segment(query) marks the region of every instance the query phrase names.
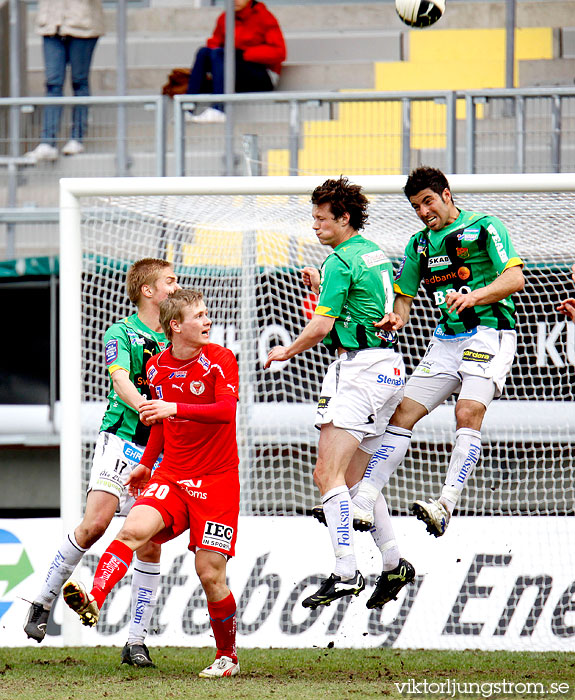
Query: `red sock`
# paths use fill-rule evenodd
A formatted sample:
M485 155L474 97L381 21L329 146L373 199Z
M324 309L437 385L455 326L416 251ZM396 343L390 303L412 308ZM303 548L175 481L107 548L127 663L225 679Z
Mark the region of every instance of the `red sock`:
M105 599L114 586L121 580L126 573L132 560L133 552L130 547L118 540L114 540L109 546L100 559L95 574L91 593L94 597L100 610Z
M234 663L237 663L236 640L236 603L232 593L225 598L216 602L208 602L208 611L210 619L210 623L214 634L217 650L216 659L225 656L230 657Z

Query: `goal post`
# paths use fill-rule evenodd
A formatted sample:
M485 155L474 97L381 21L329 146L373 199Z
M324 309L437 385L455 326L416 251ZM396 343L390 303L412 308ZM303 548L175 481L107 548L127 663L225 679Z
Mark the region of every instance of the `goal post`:
M300 235L302 227L309 229L310 239L304 242L308 251L313 249L309 195L324 178L314 177L133 178L98 178L60 179L60 311L61 511L65 526L71 526L81 517L81 473L77 466L81 448L81 416L87 414L82 388L82 361L86 349L82 342L82 295L83 255L82 212L96 201L102 210L101 217L111 219L113 209L122 210L120 202L135 198L161 199L229 197L232 210L238 207L233 202L236 197L271 198L267 204L255 201L253 206L277 208L277 219L284 219L280 226L272 217L268 222L273 266L273 237L277 228L279 237L295 218L294 237ZM540 211L539 219L527 220L517 212L517 219L521 226L530 225L532 230L517 231L513 220L504 220L520 255L537 267L546 262L566 270L570 267L572 245L570 228L554 231L559 214L570 217L571 213L563 207L546 215L545 204L561 194L572 197L575 190L575 174L499 175L450 175L449 180L457 202L468 194L515 194L512 204L519 209L527 204L527 193L541 194L534 204ZM380 220L373 207L366 235L376 238L389 255L397 261L409 236L418 229L418 221L401 195L404 176L350 176L350 180L362 185L369 196L390 195L397 227L387 221L386 230L379 241ZM254 370L245 366L246 353L254 362L255 350L248 345L256 324L252 323L241 338L245 352L240 354L240 363L248 374ZM281 401L275 423L264 405L258 411L265 412L274 429L289 433L289 427L274 425L290 418L289 406ZM145 252L124 249L121 256L127 264L149 253L149 245ZM243 255L250 254L249 222L241 221L236 227L248 232L243 241ZM252 389L244 382L240 405L247 400L256 406ZM242 286L254 286L253 271L244 264ZM260 221L251 233L252 242L266 234ZM126 227L140 224L124 210L122 214ZM292 324L292 337L305 324L305 318L301 317ZM501 216L496 197L489 205L489 213ZM277 269L286 269L282 253L277 251ZM117 279L118 295L123 297L123 271ZM435 319L431 317L422 321L427 331L433 328ZM101 202L113 198L116 204L106 211ZM161 212L155 224L157 235L162 235ZM409 324L405 331L408 352L412 339ZM224 233L234 227L233 217L223 225ZM564 280L566 297L570 295L570 281L567 275ZM168 254L177 255L169 242L162 247ZM411 327L418 318L417 303L411 317ZM541 308L542 319L554 311L549 308ZM297 203L288 199L280 202L279 197L299 196ZM244 310L249 313L249 298L243 298ZM279 339L271 333L268 338L271 344ZM111 308L110 323L118 316ZM240 443L246 444L246 435L239 435ZM524 238L532 250L523 250ZM319 260L325 254L317 244ZM213 250L213 259L217 263L219 252ZM537 240L527 241L528 234L534 234ZM572 355L573 350L568 342L566 353ZM208 298L213 307L219 300ZM103 368L94 371L105 376ZM220 237L218 241L225 246L227 242ZM100 361L95 347L96 363ZM201 222L191 222L197 228ZM518 415L509 413L508 419Z
M174 266L183 286L203 287L212 321L211 340L231 348L238 357L241 378L238 422L242 515L307 515L317 498L312 479L318 437L313 425L315 403L330 356L321 346L266 371L262 368L270 346L293 341L313 312L314 299L300 282L300 269L307 264L319 265L329 251L319 244L312 229L310 194L326 177L305 177L147 178L89 178L60 180L60 351L61 519L66 533L80 522L94 441L105 405L108 382L103 363L102 334L113 321L134 312L125 295L125 274L130 264L141 257L166 257ZM502 398L492 403L485 418L483 459L462 497L458 512L464 516L517 515L561 516L572 513L575 491L575 326L553 310L559 299L575 295L570 269L575 259L572 218L575 195L575 174L448 175L457 206L498 216L507 227L519 255L525 260L526 290L517 295L519 350ZM454 438L453 402L446 403L417 425L406 461L387 487L392 515L407 515L413 499L437 495ZM361 184L370 199L369 224L362 233L379 243L397 267L409 237L422 227L402 193L405 176L348 176L351 182ZM423 354L438 317L421 290L399 342L409 374Z

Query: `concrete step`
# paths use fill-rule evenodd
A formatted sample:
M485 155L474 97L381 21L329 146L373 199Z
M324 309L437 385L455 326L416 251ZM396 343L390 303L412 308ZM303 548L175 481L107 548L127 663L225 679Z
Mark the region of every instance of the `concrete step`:
M299 91L331 91L353 87L359 89L372 89L374 84L374 66L373 62L307 63L292 63L288 61L283 67L278 90ZM167 81L171 68L135 67L128 69L128 95L146 95L161 94L162 87ZM106 68L96 68L91 71L90 82L92 95L116 95L116 69ZM30 95L41 96L44 92L44 70L28 71L28 86ZM66 85L66 94L70 95L70 87Z
M575 57L571 58L557 58L550 60L535 60L521 61L519 65L519 87L526 87L573 86L575 83Z
M561 58L575 59L575 27L563 27L561 30Z
M300 2L278 5L269 2L268 6L277 18L284 33L305 28L312 31L333 29L406 30L406 26L398 19L393 2L324 3ZM127 14L128 32L158 32L171 33L176 27L179 31L209 37L222 7L207 7L195 8L181 0L179 4L174 0L169 3L152 1L149 8L129 8ZM447 11L435 28L492 28L505 26L506 14L506 5L498 0L450 0ZM575 7L572 0L525 0L516 4L516 22L518 27L575 27ZM116 25L116 9L107 9L105 13L108 33L114 32ZM35 12L30 9L28 13L30 34L34 31ZM434 31L433 27L425 31Z
M403 31L366 30L353 32L343 30L335 31L286 33L287 57L290 62L301 63L325 63L379 61L398 61L403 59L402 39ZM126 55L127 65L137 67L164 67L169 70L175 67L191 65L197 49L205 45L205 37L197 34L191 35L179 33L163 34L158 32L127 35ZM103 37L98 41L92 62L92 69L105 68L113 69L116 65L117 55L117 38L114 33ZM28 70L43 70L42 37L34 36L28 39Z

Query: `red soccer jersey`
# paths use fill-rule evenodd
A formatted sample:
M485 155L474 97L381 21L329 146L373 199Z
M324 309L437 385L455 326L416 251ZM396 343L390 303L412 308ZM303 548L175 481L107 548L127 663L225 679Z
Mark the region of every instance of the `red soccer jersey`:
M199 355L190 360L179 360L173 356L170 347L149 360L147 364L147 376L153 398L180 404L212 404L219 398L226 396L238 397L238 366L234 354L226 348L210 343L202 349ZM236 420L229 423L206 423L172 416L163 420L164 442L164 455L161 466L161 475L177 480L207 474L214 474L229 470L237 469L239 463L236 436Z

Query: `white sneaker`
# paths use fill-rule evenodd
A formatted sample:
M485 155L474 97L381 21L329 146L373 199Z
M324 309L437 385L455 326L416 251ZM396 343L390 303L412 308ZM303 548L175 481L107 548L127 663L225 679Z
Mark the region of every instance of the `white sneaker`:
M223 656L213 661L215 662L199 673L199 677L206 678L210 678L229 677L237 675L240 673L240 667L239 662L234 663L230 657Z
M203 112L199 116L191 115L188 119L186 116L186 121L197 123L223 123L226 121L226 117L225 113L220 110L210 107Z
M428 532L436 537L443 535L447 528L451 516L449 512L439 500L429 499L428 503L421 501L416 501L412 507L412 511L417 518L426 524Z
M26 152L24 156L32 158L37 162L42 161L53 161L57 160L58 156L58 152L57 148L47 143L41 143L37 146L32 151Z
M68 141L62 149L62 154L67 156L76 155L84 152L85 149L82 143L77 140L73 139Z

